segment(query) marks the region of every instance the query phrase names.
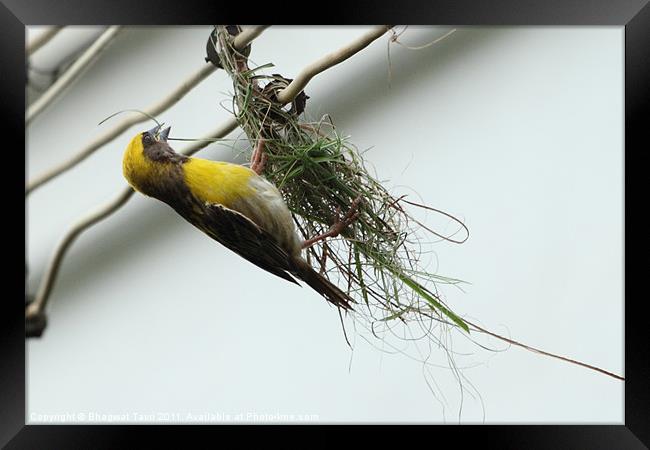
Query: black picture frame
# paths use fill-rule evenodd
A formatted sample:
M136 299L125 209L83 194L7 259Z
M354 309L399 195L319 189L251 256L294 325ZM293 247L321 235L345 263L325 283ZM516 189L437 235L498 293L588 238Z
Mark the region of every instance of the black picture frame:
M454 25L616 25L625 27L625 362L625 417L623 425L490 425L418 427L427 436L436 436L430 443L439 445L447 439L455 445L476 442L487 448L537 449L544 448L633 449L650 447L650 338L643 311L644 295L633 295L628 280L643 279L633 275L645 265L630 263L641 233L634 233L635 220L631 218L648 201L633 201L634 194L641 191L643 164L630 164L647 150L647 119L650 115L650 7L647 0L545 0L442 1L430 3L423 1L384 2L328 2L328 7L304 16L296 22L341 23L354 24L399 23ZM67 0L63 2L48 2L44 0L0 0L0 82L5 146L16 141L3 154L4 199L11 198L24 204L25 173L16 168L24 167L25 159L20 157L20 143L26 143L24 131L25 94L25 25L173 24L244 23L286 23L291 4L283 3L283 8L247 2L245 8L236 3L197 1L99 1ZM250 442L241 438L242 426L121 426L75 425L57 426L25 424L25 335L24 304L12 294L3 301L0 376L0 444L12 448L115 448L144 436L149 443L159 440L169 441L172 434L200 433L200 437L226 443L223 433L238 433L240 443ZM5 212L5 242L10 243L12 232L25 232L25 215L15 214ZM15 265L7 264L4 272L17 290L21 274L9 275ZM405 439L402 433L371 433L379 443L392 436ZM283 427L264 426L264 430L274 432ZM305 11L305 4L296 4L297 11ZM302 447L309 441L294 440ZM364 444L370 444L373 438L367 437ZM246 16L238 16L238 11L246 11Z

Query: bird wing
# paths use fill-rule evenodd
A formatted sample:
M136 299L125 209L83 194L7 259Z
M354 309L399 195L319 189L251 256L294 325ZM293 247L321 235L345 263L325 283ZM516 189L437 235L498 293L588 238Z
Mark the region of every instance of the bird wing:
M289 254L279 246L273 236L242 214L221 204L212 203L205 205L205 215L200 225L203 231L228 248L259 267L285 280L298 284L292 276L288 273L291 269L289 263Z

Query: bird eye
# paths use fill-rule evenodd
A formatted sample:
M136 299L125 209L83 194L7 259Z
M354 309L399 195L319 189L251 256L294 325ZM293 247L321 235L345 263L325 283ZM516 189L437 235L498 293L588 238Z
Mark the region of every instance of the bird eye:
M150 144L152 142L152 138L150 134L146 133L143 136L143 142L146 144Z

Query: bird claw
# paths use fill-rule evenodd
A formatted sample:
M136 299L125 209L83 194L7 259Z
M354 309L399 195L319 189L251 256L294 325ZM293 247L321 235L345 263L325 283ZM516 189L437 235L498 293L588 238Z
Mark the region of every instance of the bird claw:
M264 147L265 141L263 138L260 138L256 147L251 157L251 163L250 167L257 175L261 175L265 168L268 157L264 151Z
M361 201L361 196L355 198L351 204L350 208L346 214L341 220L340 215L340 207L337 207L337 223L343 224L343 229L355 221L359 216L358 207Z
M358 210L357 212L355 207L355 209L351 208L342 219L340 216L340 212L337 214L337 218L334 224L330 228L330 237L334 237L338 236L341 232L355 221L359 216Z
M335 207L335 219L334 223L327 232L320 235L304 241L301 247L304 249L319 241L323 240L329 237L335 237L339 236L341 232L359 218L358 207L361 201L361 197L357 197L351 204L350 208L343 218L341 218L341 211L339 206Z

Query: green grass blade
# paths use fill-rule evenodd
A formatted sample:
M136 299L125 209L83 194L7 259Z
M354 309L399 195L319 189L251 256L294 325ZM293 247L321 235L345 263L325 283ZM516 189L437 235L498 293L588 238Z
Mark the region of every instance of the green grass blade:
M357 275L361 289L362 295L366 305L369 305L367 290L365 284L363 277L363 271L362 273L361 263L359 255L359 250L357 245L355 245L354 248L355 263Z
M415 292L430 303L435 308L439 310L466 332L469 333L469 327L463 320L454 313L445 307L432 296L421 286L410 278L400 274L396 274L401 280Z

